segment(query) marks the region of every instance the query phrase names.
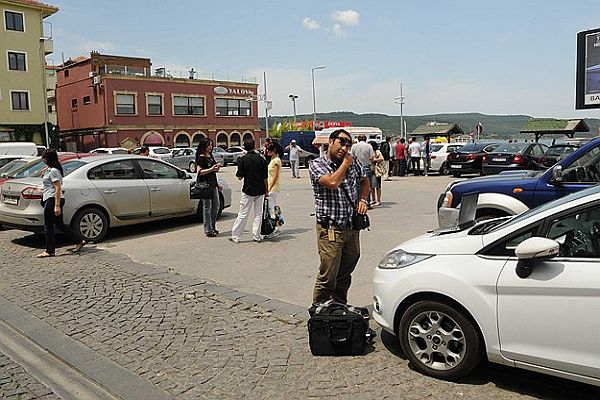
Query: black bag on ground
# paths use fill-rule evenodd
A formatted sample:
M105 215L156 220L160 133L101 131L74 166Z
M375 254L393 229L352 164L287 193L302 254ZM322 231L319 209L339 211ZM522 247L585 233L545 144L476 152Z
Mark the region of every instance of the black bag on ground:
M202 181L200 182L194 181L190 183L190 199L211 199L213 195L213 188L209 182Z
M275 230L277 221L275 218L272 218L269 212L268 202L268 198L265 198L263 205L263 209L261 226L260 235L268 235L272 234Z
M349 306L344 304L331 301L309 308L310 318L308 322L309 343L312 354L316 356L325 356L360 355L364 354L367 342L370 336L369 323L369 313L366 308Z

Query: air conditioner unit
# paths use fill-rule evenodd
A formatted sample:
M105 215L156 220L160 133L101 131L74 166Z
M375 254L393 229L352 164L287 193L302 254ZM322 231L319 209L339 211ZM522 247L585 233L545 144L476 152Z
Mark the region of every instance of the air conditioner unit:
M101 80L100 76L93 76L92 81L93 85L99 85L101 84Z

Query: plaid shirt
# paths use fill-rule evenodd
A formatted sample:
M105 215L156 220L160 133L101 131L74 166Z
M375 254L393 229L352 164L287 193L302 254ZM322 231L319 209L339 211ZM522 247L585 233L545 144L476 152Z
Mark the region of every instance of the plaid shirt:
M337 167L327 156L323 156L314 160L310 164L309 171L315 198L315 206L317 222L323 222L327 221L332 222L341 228L345 228L349 226L354 211L359 199L360 181L367 177L364 169L358 160L354 159L351 165L346 172L345 178L337 189L329 189L317 183L321 177L327 175L334 173ZM347 198L350 197L351 201Z

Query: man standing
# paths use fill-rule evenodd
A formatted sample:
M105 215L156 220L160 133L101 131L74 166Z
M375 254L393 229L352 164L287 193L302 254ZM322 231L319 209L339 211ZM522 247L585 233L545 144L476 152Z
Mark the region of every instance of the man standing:
M292 171L292 178L300 178L299 171L299 157L302 150L300 148L297 144L295 140L291 140L290 144L285 148L289 153L289 158L290 164Z
M398 175L398 167L396 157L396 147L399 143L399 139L394 140L396 141L391 142L390 149L390 157L389 174L390 176L394 176Z
M251 208L254 208L254 218L252 228L253 238L255 242L259 242L263 239L260 233L264 198L267 193L268 181L267 163L263 156L255 149L255 143L253 139L246 139L243 145L248 154L239 158L236 175L239 180L243 180L243 185L238 216L233 225L230 240L235 243L239 242L240 237L245 229Z
M381 143L381 146L379 150L380 150L384 159L383 165L384 167L384 172L382 176L382 179L387 181L392 180L388 178L390 173L389 167L390 157L390 142L391 138L386 136L385 141L386 142Z
M396 146L396 160L398 172L398 176L405 176L407 167L406 152L405 138L400 138L398 143Z
M413 137L409 146L408 151L410 156L410 160L411 168L414 172L414 176L418 176L420 173L421 146L415 137Z
M421 150L423 162L424 175L428 177L428 170L430 167L430 154L431 150L430 139L427 135L427 137L425 137L424 141L421 145Z
M360 257L360 242L359 231L352 228L352 217L355 212L362 214L367 214L367 201L370 185L365 168L349 154L349 149L352 145L352 138L346 130L341 129L331 132L327 154L314 160L308 168L315 198L317 244L320 257L320 266L313 293L313 304L321 303L331 299L346 304L348 291L351 283L351 274L355 268Z
M358 142L351 149L351 155L358 160L364 169L368 179L369 184L372 181L373 169L372 161L375 155L374 151L372 146L366 143L366 136L362 134L358 136ZM369 203L371 200L371 196L369 191L368 199Z

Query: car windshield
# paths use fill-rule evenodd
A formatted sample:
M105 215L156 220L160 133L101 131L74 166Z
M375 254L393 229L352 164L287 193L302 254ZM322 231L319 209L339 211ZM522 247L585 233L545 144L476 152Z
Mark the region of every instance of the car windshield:
M214 147L213 150L213 152L219 153L226 152L225 150L220 147Z
M112 154L128 154L128 150L124 149L114 149L116 150L112 150Z
M20 159L18 160L14 160L8 163L1 168L0 169L0 178L4 178L6 177L12 172L26 164L28 162L25 160Z
M443 145L441 144L434 144L432 145L431 146L431 152L436 152L440 150L441 148L442 150Z
M496 225L490 232L520 223L526 219L556 207L559 207L569 202L574 201L599 192L600 190L600 186L596 185L587 189L582 190L544 204L536 208L531 209L517 215L501 224Z
M483 148L486 145L471 143L473 144L468 144L460 148L459 151L462 153L476 153L481 152Z
M497 148L492 151L496 153L500 153L521 154L527 148L528 144L524 143L507 143L497 147Z
M576 149L570 146L554 146L556 147L551 147L548 149L546 154L550 156L558 156L564 154L569 154L571 153Z
M32 161L13 171L7 175L8 178L19 179L28 177L33 175L41 170L45 169L46 165L41 159L37 159Z
M170 152L168 148L156 148L152 151L156 154L169 154Z

